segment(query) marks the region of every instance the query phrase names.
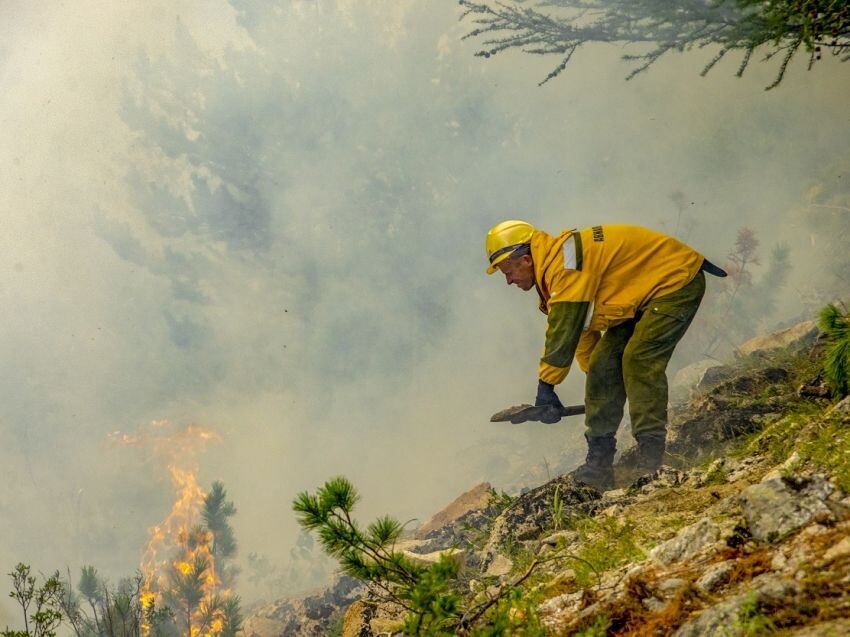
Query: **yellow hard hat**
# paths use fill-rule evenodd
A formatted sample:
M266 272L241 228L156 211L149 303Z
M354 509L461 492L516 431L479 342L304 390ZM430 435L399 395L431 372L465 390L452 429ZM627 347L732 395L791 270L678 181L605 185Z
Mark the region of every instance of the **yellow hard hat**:
M507 220L493 226L486 235L486 250L490 264L487 270L488 275L494 273L498 264L509 257L517 248L530 243L534 228L531 224L520 220Z

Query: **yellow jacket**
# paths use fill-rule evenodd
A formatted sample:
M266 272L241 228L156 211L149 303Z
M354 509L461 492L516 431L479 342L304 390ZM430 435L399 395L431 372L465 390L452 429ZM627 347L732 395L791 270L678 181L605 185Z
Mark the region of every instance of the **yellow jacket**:
M534 263L536 284L540 297L540 309L548 316L545 349L539 365L539 379L557 385L566 377L574 356L582 370L586 371L590 356L603 331L634 317L650 300L679 290L692 280L702 266L703 256L688 246L669 236L637 226L621 225L605 225L579 230L567 230L554 237L542 231L535 231L531 240L531 252Z

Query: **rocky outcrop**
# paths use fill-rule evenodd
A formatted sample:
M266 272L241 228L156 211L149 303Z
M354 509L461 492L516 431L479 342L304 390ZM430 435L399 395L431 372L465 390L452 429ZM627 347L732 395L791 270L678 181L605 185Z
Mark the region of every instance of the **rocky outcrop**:
M835 488L822 476L775 476L747 488L740 494L740 504L747 527L754 539L764 542L774 542L814 522L827 523L834 521L835 517L828 504L828 498Z
M820 333L815 321L805 321L788 328L766 335L755 337L738 346L735 352L740 356L765 355L780 350L798 350L812 346Z
M481 483L459 496L443 509L424 522L416 531L416 537L425 537L432 532L452 524L461 518L472 512L485 510L490 505L492 486L488 483Z
M768 423L786 411L791 404L800 402L792 375L784 368L771 366L755 370L739 370L706 392L700 393L683 406L673 410L668 433L668 456L690 463L711 454L715 454L742 437L760 430Z
M565 475L554 479L539 487L522 494L496 518L483 553L482 565L486 569L498 553L503 553L508 542L537 540L543 533L559 527L568 519L575 516L586 516L594 512L601 495L595 488L576 482L572 477ZM552 516L561 514L561 519L557 520ZM556 499L559 503L558 507L554 506Z
M622 488L601 493L564 475L511 497L499 496L485 483L461 495L396 547L423 564L449 550L464 563L461 580L478 602L516 585L518 577L535 564L534 577L524 582L547 634L661 635L682 637L759 634L776 629L802 637L847 633L850 610L850 501L850 474L845 470L850 438L842 427L850 425L850 398L833 406L818 390L808 352L800 352L797 368L788 353L813 341L817 333L803 327L751 345L749 360L736 365L707 367L687 403L674 409L665 466ZM352 637L391 636L403 617L401 610L365 594L347 610L341 634ZM279 608L251 621L278 621L273 630L256 635L321 634L303 618L323 613L320 596L296 607ZM790 343L792 348L774 357L776 342ZM302 624L288 623L290 614L302 613ZM832 463L832 473L822 470L821 462ZM796 439L808 441L793 450ZM528 604L516 613L528 613Z
M365 586L357 580L346 576L337 578L328 588L297 597L284 599L256 610L246 619L243 630L245 637L309 637L326 635L329 624L336 618L342 616L348 606L363 597L367 592Z

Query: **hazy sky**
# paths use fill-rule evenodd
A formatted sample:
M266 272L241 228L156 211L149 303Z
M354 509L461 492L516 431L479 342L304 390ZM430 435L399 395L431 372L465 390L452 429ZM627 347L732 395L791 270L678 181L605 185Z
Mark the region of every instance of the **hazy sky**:
M454 1L403 0L140 2L91 1L0 4L0 224L0 299L6 314L0 331L2 464L0 564L5 571L21 560L45 570L91 562L113 577L134 570L149 527L167 514L171 495L163 468L136 449L111 446L108 435L166 418L177 428L197 422L223 437L201 459L201 481L223 480L239 510L235 525L241 552L285 558L298 531L289 507L295 494L340 473L349 476L364 494L362 517L380 513L423 518L481 479L514 485L532 465L581 452L581 421L517 428L489 424L492 411L533 398L545 322L533 298L484 275L483 233L503 217L522 217L549 231L608 222L634 222L674 232L677 213L670 194L683 192L694 227L686 240L721 263L742 224L755 228L764 246L787 240L795 270L775 322L800 317L799 291L811 279L816 252L798 214L809 187L846 156L850 134L850 67L826 60L808 73L798 60L779 89L765 92L776 66L756 64L739 80L731 59L700 79L708 51L664 59L650 72L626 83L620 48L581 50L559 79L537 88L556 60L507 53L486 61L476 57ZM565 402L581 401L583 376L575 372L560 393Z

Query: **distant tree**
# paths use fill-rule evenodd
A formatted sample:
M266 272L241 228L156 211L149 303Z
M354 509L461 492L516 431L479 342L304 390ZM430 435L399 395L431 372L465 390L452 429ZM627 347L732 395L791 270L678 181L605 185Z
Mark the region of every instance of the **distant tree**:
M103 601L102 585L98 576L97 571L93 566L87 565L82 567L80 579L78 585L78 590L80 594L89 604L92 611L92 619L95 625L96 634L101 634L101 628L97 608Z
M30 574L30 567L20 562L9 575L12 581L12 590L9 595L20 606L23 616L24 630L11 630L7 628L0 632L0 637L54 637L63 617L61 610L65 589L58 572L47 578L40 586L36 585L36 577Z
M530 54L560 56L560 62L539 84L543 84L561 74L579 47L591 43L646 45L646 52L623 56L636 64L626 79L632 79L670 51L684 52L711 46L719 49L705 64L701 74L705 75L729 52L741 53L737 76L744 74L756 50L764 50L764 61L779 56L780 62L776 77L767 89L776 87L783 79L791 59L801 48L809 54L809 69L821 56L824 48L843 61L850 59L850 5L844 0L567 0L538 0L533 7L523 0L459 0L464 10L461 19L468 19L475 26L465 37L482 37L484 48L475 55L487 58L508 49L519 49Z
M209 564L209 559L204 553L196 553L189 562L175 562L169 574L169 596L183 612L182 616L185 620L186 635L193 635L193 617L198 610L204 597L204 582Z
M739 229L736 239L723 265L729 277L713 281L707 288L706 297L694 320L694 325L681 348L682 360L693 361L707 357L722 360L733 353L738 345L766 329L770 329L776 324L775 313L776 305L792 269L789 246L779 243L771 249L766 267L757 272L756 268L761 265L760 242L754 230L744 227Z
M227 500L227 492L222 482L217 481L212 484L212 488L205 498L202 514L205 525L212 535L211 553L214 557L219 576L223 574L223 562L236 554L237 546L233 530L228 519L235 515L237 510L232 501Z
M241 601L239 596L232 595L222 600L222 608L223 620L220 633L221 637L235 637L241 630L244 619L241 610Z
M62 603L62 610L76 637L140 637L142 633L142 625L148 625L150 637L171 637L174 631L168 632L164 627L173 625L170 609L142 605L141 596L144 578L139 572L134 577L122 579L117 586L111 586L99 576L94 566L83 566L77 589L73 590L70 575L65 585L65 592ZM90 613L80 601L81 599L88 603Z
M847 238L850 234L850 162L842 160L831 162L823 167L804 195L801 208L796 211L795 222L802 236L808 237L812 249L811 262L817 269L810 273L806 293L815 288L821 288L811 304L820 309L826 301L850 296L850 251Z

